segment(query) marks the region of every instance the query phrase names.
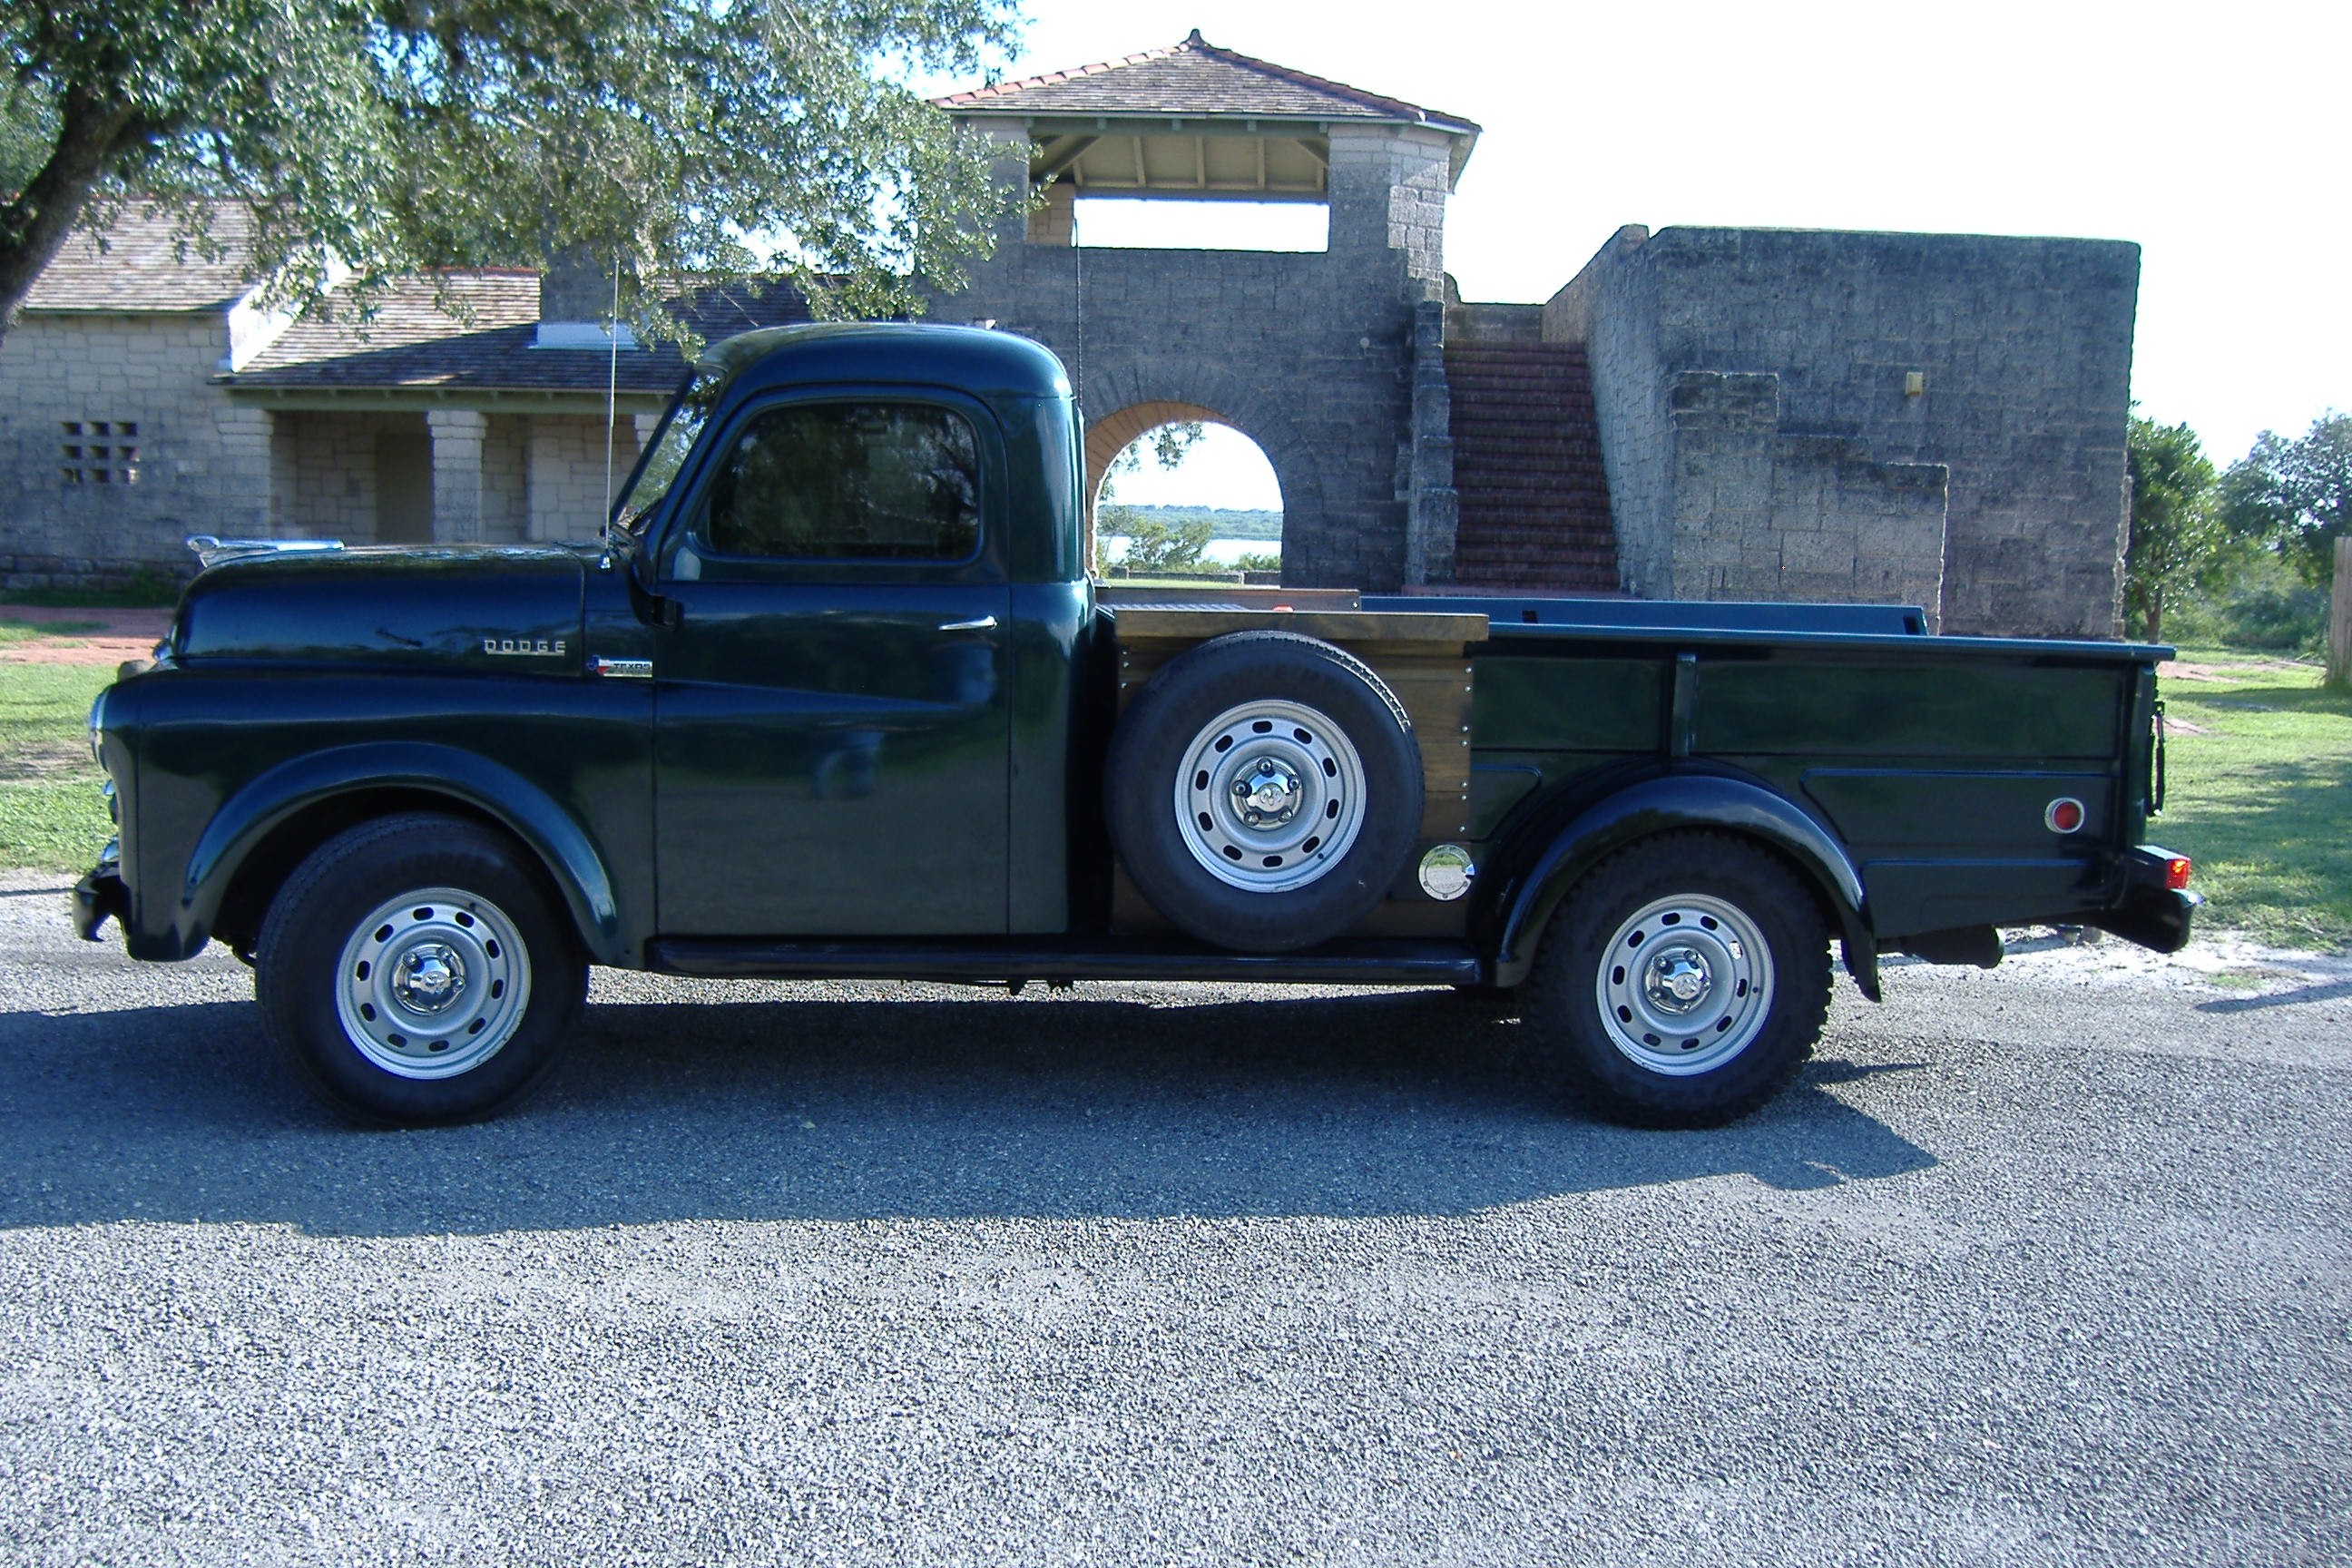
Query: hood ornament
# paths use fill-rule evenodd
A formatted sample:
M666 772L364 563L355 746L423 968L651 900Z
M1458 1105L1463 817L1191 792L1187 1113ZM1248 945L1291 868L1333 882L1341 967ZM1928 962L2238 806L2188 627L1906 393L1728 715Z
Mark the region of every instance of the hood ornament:
M218 561L278 553L318 553L341 552L345 547L341 540L310 539L224 539L208 533L186 536L184 544L198 556L201 566L207 569Z

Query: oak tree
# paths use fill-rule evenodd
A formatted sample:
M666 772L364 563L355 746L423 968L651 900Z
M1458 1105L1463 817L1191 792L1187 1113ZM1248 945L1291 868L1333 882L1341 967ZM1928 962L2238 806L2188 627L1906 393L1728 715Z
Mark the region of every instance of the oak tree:
M238 209L240 240L281 301L304 298L348 274L361 293L421 268L565 261L594 277L617 269L623 315L653 321L658 295L677 279L782 275L809 293L820 313L867 315L920 308L922 279L952 289L1016 194L992 184L985 145L928 104L909 85L919 72L974 73L1012 49L1017 26L1013 0L12 0L0 13L8 76L0 88L0 332L73 229L129 199L160 202L182 215L184 240L198 248L218 243L206 226L224 202Z
M2226 564L2231 536L2218 517L2215 503L2216 469L2188 424L2164 426L2134 415L2127 427L2127 458L2132 482L2129 539L2126 554L2125 604L2127 619L2137 635L2160 641L2166 607L2192 589L2210 586Z
M2221 481L2223 516L2235 531L2274 547L2308 582L2324 585L2331 579L2334 541L2352 536L2352 415L2330 412L2318 418L2303 437L2292 440L2264 430L2246 458L2232 465Z

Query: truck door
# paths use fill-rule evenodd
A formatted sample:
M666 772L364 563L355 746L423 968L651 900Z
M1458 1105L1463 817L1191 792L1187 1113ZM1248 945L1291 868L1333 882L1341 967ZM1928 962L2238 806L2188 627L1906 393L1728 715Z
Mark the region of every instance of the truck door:
M985 409L947 395L861 392L793 395L751 405L721 431L662 548L658 588L666 602L655 637L657 923L664 935L994 934L1007 930L1010 595L1003 569L1004 459Z

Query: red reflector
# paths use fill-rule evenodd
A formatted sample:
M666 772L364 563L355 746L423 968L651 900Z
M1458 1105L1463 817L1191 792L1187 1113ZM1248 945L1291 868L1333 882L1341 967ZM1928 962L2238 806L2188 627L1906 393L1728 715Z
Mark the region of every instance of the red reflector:
M2045 809L2045 824L2051 831L2063 835L2074 833L2082 827L2085 819L2085 809L2082 802L2071 797L2061 797L2051 802Z
M2187 890L2193 870L2191 858L2184 856L2173 856L2166 862L2166 885L2169 890Z

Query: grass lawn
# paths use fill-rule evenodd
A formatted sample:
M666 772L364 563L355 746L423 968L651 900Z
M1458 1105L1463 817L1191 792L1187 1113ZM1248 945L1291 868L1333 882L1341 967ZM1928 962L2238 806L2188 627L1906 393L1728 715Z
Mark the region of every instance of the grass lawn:
M86 726L89 709L97 693L115 679L109 666L0 664L0 866L79 872L89 868L113 831L100 791L103 776L89 753ZM29 639L32 628L0 623L0 647ZM52 636L89 630L78 623L52 624L39 630Z
M2309 947L2352 946L2352 698L2321 691L2317 667L2217 650L2189 650L2182 655L2183 671L2162 681L2170 721L2168 805L2150 837L2197 861L2196 887L2210 900L2200 928L2234 927L2273 943ZM102 667L0 664L0 865L78 872L88 868L111 832L84 738L87 709L113 672ZM0 645L33 635L28 628L0 624ZM71 635L53 624L43 634Z
M2210 900L2200 925L2239 928L2273 943L2306 947L2352 946L2352 696L2322 691L2318 666L2226 651L2197 649L2181 652L2182 669L2159 684L2172 728L2168 751L2169 777L2168 810L2149 829L2152 839L2196 861L2193 885Z

